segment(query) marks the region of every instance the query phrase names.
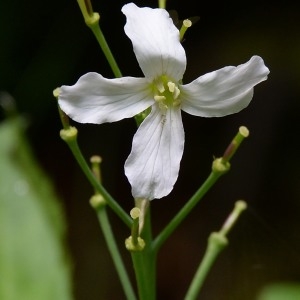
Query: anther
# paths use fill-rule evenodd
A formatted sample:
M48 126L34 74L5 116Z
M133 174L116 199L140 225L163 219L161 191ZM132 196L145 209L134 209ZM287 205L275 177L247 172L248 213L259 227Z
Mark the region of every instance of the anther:
M179 100L174 100L172 104L173 104L173 107L178 107L181 103L181 101Z
M157 88L160 93L163 93L165 90L165 86L164 88L163 82L159 81L157 84Z
M173 93L173 98L176 99L177 99L180 94L180 90L176 85Z
M158 102L162 102L167 99L165 98L167 97L159 95L155 95L154 98L155 101Z
M173 93L174 93L174 91L176 87L176 86L173 82L169 81L167 84L170 92Z

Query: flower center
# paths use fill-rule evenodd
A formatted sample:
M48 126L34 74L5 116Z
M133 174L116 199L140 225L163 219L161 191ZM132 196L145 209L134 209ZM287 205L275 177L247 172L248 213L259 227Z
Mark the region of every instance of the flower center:
M178 87L178 85L171 80L166 76L162 76L160 77L154 81L154 97L155 101L159 104L159 106L162 110L166 110L171 107L175 107L180 105L180 100L179 98L180 94L180 90Z

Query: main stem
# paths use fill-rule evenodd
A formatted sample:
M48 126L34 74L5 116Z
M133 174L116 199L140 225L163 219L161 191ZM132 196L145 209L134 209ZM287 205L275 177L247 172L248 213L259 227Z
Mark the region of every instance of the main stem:
M151 250L144 249L143 251L137 252L132 252L132 259L136 277L138 288L139 295L139 299L144 300L155 300L156 294L155 290L155 286L153 278L153 274L155 274L156 257Z

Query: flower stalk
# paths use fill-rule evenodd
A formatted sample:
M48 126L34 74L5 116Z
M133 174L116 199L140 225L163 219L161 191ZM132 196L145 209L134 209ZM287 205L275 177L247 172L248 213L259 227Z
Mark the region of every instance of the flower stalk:
M76 160L83 172L86 176L88 180L94 188L97 193L101 194L107 203L111 208L128 227L131 227L132 223L132 219L130 217L123 209L106 190L95 176L93 172L90 168L88 164L83 156L77 141L78 132L76 128L69 125L68 119L63 112L58 105L59 115L61 116L61 120L63 128L60 132L60 136L67 144ZM56 98L60 92L57 88L53 94Z
M158 251L158 250L167 239L181 223L188 215L204 196L212 187L222 175L228 172L230 168L230 164L229 159L231 159L236 152L241 143L247 135L243 134L249 130L245 127L240 127L239 131L233 140L226 149L232 149L228 155L228 151L225 151L225 157L217 158L213 161L211 173L203 184L189 200L173 218L168 224L160 233L153 242L153 247L154 251Z
M100 18L99 14L94 12L92 6L91 1L89 0L77 0L78 3L83 16L86 24L88 25L94 22L97 22Z
M187 300L193 300L197 299L200 290L206 278L208 273L211 269L218 256L229 243L227 237L228 234L235 224L243 211L245 210L247 206L245 202L240 200L235 203L234 208L222 227L219 232L212 232L208 239L208 244L203 258L197 270L189 288L186 295L184 299Z
M95 155L90 158L91 168L92 171L94 175L100 184L101 182L102 184L102 178L100 165L102 161L102 158L100 156L96 155Z
M91 4L90 0L79 0L77 1L79 5L79 6L84 18L86 25L90 28L99 44L101 49L105 56L110 66L115 77L122 77L122 74L113 55L102 31L99 24L100 16L98 13L94 12Z
M106 190L98 181L89 167L87 163L82 154L77 142L77 130L75 127L71 127L68 129L62 129L60 133L62 138L68 145L70 149L82 170L85 175L94 188L103 196L107 203L111 208L120 218L126 225L130 227L132 223L131 219L128 215Z
M101 194L95 194L90 200L91 206L95 209L101 229L103 233L107 246L120 280L122 286L127 300L135 300L136 298L134 291L127 272L121 256L109 221L106 209L106 203L104 199Z
M212 171L206 180L196 192L189 200L180 210L166 226L158 235L153 242L153 248L156 253L159 250L163 244L188 215L204 196L211 188L216 182L222 174L217 172Z
M249 136L249 131L247 127L243 126L241 126L238 131L238 132L231 142L228 146L223 155L222 158L223 163L225 163L229 161L235 153L241 144L243 140Z
M100 226L104 236L107 246L120 280L122 286L126 297L129 300L135 300L136 298L134 291L127 272L118 248L108 217L106 209L106 202L103 196L95 188L95 193L90 200L90 204L96 212ZM95 155L90 158L91 165L91 169L97 181L101 184L101 173L100 164L102 160L100 156Z

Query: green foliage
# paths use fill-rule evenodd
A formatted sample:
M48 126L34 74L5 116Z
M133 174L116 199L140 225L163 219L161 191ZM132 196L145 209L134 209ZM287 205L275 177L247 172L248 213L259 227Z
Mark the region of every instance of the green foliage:
M21 129L23 124L19 118L11 118L0 124L0 279L0 299L9 300L65 300L72 299L72 292L70 276L70 265L66 255L63 242L65 227L62 211L50 182L34 159L27 141Z
M299 300L300 298L300 284L292 283L275 283L265 287L260 294L258 298L258 300Z

